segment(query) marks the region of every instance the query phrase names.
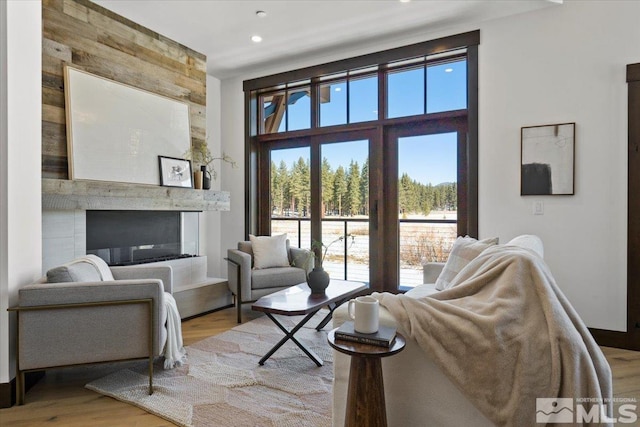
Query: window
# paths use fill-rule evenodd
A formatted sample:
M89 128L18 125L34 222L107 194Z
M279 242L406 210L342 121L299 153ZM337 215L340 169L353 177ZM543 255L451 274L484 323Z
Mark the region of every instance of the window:
M387 94L388 104L387 118L392 118L423 114L425 110L424 97L425 70L423 66L419 68L413 68L391 72L388 76L388 90ZM411 91L406 89L411 87Z
M293 246L309 247L314 240L330 246L326 262L333 278L370 282L371 289L392 291L421 284L421 262L445 259L456 236L466 234L477 236L477 78L479 31L446 38L243 82L247 103L247 202L246 233L263 234L287 232Z
M347 116L347 100L348 98L347 85L346 81L338 81L336 82L324 84L320 86L320 92L326 96L320 101L320 126L328 126L344 124L348 123Z
M282 91L277 91L262 95L260 99L262 115L260 133L267 134L271 133L292 131L310 128L310 113L311 109L309 93L309 87L303 87Z

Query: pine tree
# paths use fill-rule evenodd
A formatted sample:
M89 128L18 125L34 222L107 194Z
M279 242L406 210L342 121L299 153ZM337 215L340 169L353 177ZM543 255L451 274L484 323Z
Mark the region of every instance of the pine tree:
M358 214L360 206L360 171L358 163L352 160L349 166L349 170L347 178L347 212L352 216Z
M406 218L406 216L410 211L411 187L411 180L407 173L403 173L399 181L398 188L398 204L399 210L402 216Z
M310 181L308 161L305 161L301 156L293 167L291 175L290 186L291 209L299 215L303 215L308 214L310 192L309 185Z
M334 177L334 205L337 209L340 216L344 215L343 214L343 202L345 197L347 193L347 187L346 174L344 168L341 166L339 166L336 171Z
M367 158L364 163L361 171L360 182L360 198L361 214L368 216L369 212L369 159Z
M323 205L321 211L323 216L329 211L333 209L334 185L334 174L332 170L331 166L327 158L325 157L322 162L321 170L322 190L322 203Z

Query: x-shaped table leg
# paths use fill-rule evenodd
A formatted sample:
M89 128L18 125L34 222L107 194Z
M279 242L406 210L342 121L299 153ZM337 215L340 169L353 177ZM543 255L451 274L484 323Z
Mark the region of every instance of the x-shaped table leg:
M329 313L325 316L321 322L317 325L315 329L319 331L332 319L332 315L335 309L345 301L346 300L344 300L334 303L326 305L329 310Z
M327 305L329 312L323 319L316 327L315 330L320 331L332 318L333 313L337 307L338 307L348 300L349 299L344 299L333 303L331 303Z
M294 337L294 334L301 328L319 311L317 310L306 315L304 319L297 324L290 332L270 313L265 314L285 333L285 337L278 342L259 362L260 365L264 365L265 361L269 359L286 341L290 340L294 342L309 358L313 360L318 367L323 366L323 361L312 350L307 348Z

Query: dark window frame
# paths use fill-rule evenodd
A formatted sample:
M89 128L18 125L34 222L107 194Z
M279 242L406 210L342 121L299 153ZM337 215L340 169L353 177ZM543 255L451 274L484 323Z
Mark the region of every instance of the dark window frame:
M464 169L465 183L458 188L458 207L466 213L458 223L458 233L478 237L478 59L479 31L470 32L352 58L244 81L245 107L245 239L250 234L270 234L270 213L271 213L269 196L270 145L280 146L287 145L287 141L306 141L311 150L311 180L319 179L319 172L313 165L319 155L319 140L333 139L345 135L370 139L370 168L378 166L381 173L370 174L370 218L374 225L369 238L380 242L371 246L370 261L376 267L371 270L371 288L378 290L398 290L388 285L393 275L385 265L384 242L390 237L385 226L393 218L397 222L397 214L377 203L385 200L385 179L393 171L384 160L385 141L389 133L428 127L449 129L448 124L459 123L459 147L465 153L459 167ZM386 119L386 74L401 69L393 63L414 58L422 58L426 77L427 57L448 52L466 50L467 68L467 109ZM376 66L378 77L378 120L319 127L319 86L334 80L338 81L364 77L368 72L357 73L359 69L370 69ZM260 96L271 91L284 90L303 85L311 86L311 129L267 134L260 134ZM312 222L312 238L320 239L320 217ZM460 55L452 53L451 57L438 58L434 61L456 60ZM312 212L314 209L314 193L312 189ZM381 231L377 225L380 221L383 226ZM415 62L406 67L416 66Z

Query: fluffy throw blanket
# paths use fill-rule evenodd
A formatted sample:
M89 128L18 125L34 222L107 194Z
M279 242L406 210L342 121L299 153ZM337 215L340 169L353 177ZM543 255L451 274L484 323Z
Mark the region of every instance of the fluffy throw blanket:
M183 346L183 342L181 330L181 320L176 303L175 299L170 293L165 293L164 296L167 312L167 320L166 324L167 332L167 338L164 351L164 369L172 369L177 366L182 366L186 361L186 351Z
M599 398L612 400L612 383L610 367L586 327L559 288L542 258L531 251L513 246L497 246L486 250L459 273L453 281L453 287L429 297L415 299L404 295L374 294L397 320L401 329L409 335L478 409L498 426L517 426L534 425L536 417L536 398ZM611 406L606 409L611 416Z

